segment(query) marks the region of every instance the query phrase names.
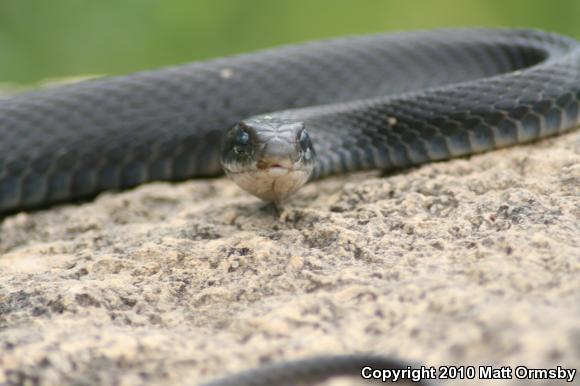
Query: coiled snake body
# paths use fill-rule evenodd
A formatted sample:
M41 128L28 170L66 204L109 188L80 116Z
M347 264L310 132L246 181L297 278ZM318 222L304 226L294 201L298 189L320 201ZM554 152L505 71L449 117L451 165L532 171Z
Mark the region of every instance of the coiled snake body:
M108 78L22 94L0 102L0 215L93 196L103 190L127 188L151 180L174 180L221 175L220 146L225 131L246 117L280 110L270 118L303 122L318 157L300 181L355 170L377 168L388 170L526 142L566 131L579 124L580 52L578 41L554 34L528 30L491 30L465 29L364 36L309 43L119 77ZM224 166L257 163L266 145L253 142L249 154L224 152ZM300 167L291 163L303 160L303 154L286 156L291 162L271 162L265 166ZM263 199L278 200L297 188L291 185L286 192L262 193ZM276 133L273 127L274 138L297 134L293 130ZM280 146L269 149L280 157ZM230 143L230 151L240 148Z
M153 180L174 180L221 175L223 167L240 185L263 199L279 202L308 180L349 171L377 168L387 170L460 156L531 141L566 131L580 124L580 44L574 39L540 31L464 29L363 36L309 43L118 77L107 78L25 93L0 102L0 215L86 198L108 189L122 189Z

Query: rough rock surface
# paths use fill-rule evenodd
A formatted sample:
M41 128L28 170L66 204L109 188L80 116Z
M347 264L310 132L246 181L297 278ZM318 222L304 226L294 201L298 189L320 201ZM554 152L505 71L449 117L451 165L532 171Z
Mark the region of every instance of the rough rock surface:
M328 353L371 352L392 355L429 365L495 365L574 368L580 361L580 130L535 144L427 166L382 178L375 173L363 173L310 184L278 214L259 209L263 205L225 179L150 184L127 192L103 194L92 202L8 217L0 225L0 384L65 385L190 385L265 363ZM493 384L515 384L514 379ZM452 380L449 385L470 383Z

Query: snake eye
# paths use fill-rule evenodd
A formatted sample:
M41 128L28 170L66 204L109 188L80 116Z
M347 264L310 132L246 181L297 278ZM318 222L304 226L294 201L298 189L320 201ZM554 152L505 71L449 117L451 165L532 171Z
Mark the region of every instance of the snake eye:
M238 145L243 146L248 144L250 138L248 133L242 128L240 128L237 133L235 139L236 145Z
M306 130L302 130L302 131L299 138L300 147L301 146L303 150L307 150L309 148L310 142L310 138Z

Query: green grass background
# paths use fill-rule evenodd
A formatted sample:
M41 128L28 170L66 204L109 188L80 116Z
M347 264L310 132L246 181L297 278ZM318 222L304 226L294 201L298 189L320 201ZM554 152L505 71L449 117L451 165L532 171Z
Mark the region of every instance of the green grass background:
M555 31L580 38L580 0L0 0L0 82L7 82L28 84L44 79L87 74L118 74L206 58L248 51L281 44L342 35L398 30L469 26L533 27Z

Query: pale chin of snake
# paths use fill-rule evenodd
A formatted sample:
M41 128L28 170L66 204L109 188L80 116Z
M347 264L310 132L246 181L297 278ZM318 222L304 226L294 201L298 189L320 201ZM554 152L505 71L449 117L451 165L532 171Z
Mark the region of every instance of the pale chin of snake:
M289 168L278 166L273 166L262 170L258 169L241 172L231 172L225 168L226 175L241 188L264 201L269 202L281 203L301 188L308 180L310 173L304 170L294 170Z

